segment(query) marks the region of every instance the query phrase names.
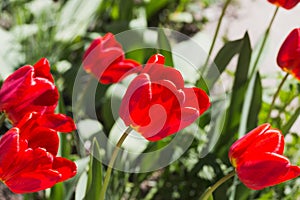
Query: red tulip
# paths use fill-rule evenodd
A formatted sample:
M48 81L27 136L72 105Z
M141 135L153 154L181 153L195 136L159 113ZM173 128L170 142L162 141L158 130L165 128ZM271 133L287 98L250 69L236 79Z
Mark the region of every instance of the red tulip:
M57 131L64 132L70 132L76 129L73 119L62 114L47 114L41 115L38 113L29 113L15 126L20 129L20 138L29 141L34 141L35 147L45 148L46 150L56 156L58 150L59 142ZM50 143L47 141L49 140L53 141ZM47 137L47 140L43 139Z
M179 71L173 68L164 66L164 57L158 54L151 57L142 71L130 84L124 97L121 103L120 116L127 126L131 126L143 136L150 141L157 141L177 132L194 122L203 112L207 110L210 104L207 94L202 90L198 88L185 88L183 78Z
M240 139L235 142L231 147L229 153L229 157L230 161L235 168L239 179L249 188L255 190L259 190L269 186L272 186L294 178L300 175L300 167L296 166L292 166L289 160L283 156L284 144L284 138L279 130L271 128L269 124L264 124L256 128Z
M41 115L40 113L32 112L33 113L29 113L23 117L21 121L17 124L17 127L26 127L26 129L31 129L31 130L37 127L43 127L51 129L56 131L63 132L70 132L76 129L73 119L65 115L61 114L55 114L53 113Z
M267 0L271 3L276 5L280 7L282 7L286 9L291 9L296 6L299 2L299 0Z
M49 113L53 113L56 106L58 102L59 95L56 87L55 87L53 78L50 72L50 67L47 59L43 58L33 66L28 65L24 66L17 70L7 78L4 82L0 91L0 111L4 111L13 124L17 123L26 113L30 112Z
M57 183L73 177L76 173L76 166L73 162L63 158L57 157L49 151L48 147L57 146L58 138L56 140L51 136L55 135L49 131L39 131L40 136L37 134L32 134L30 138L24 139L20 133L19 128L12 128L4 135L2 137L0 141L0 180L4 182L14 193L28 193L46 189L51 187Z
M300 28L296 28L288 35L281 47L278 54L277 58L277 62L280 67L285 71L286 71L291 74L299 80L300 80Z
M119 82L128 75L137 72L141 69L140 64L133 60L125 59L124 52L120 43L118 43L112 33L107 33L107 34L94 40L86 51L84 55L83 66L84 70L94 75L98 79L100 83L105 84L115 83Z

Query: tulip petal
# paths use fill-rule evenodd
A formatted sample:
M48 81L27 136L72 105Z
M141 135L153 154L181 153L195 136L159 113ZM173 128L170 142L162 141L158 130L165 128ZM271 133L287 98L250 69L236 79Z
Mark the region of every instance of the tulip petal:
M59 182L63 181L67 179L71 178L76 175L77 171L77 167L74 162L71 161L61 157L57 157L54 159L53 166L53 170L55 170L61 174L61 179L60 177Z
M37 171L21 174L18 176L16 176L5 182L5 183L9 188L12 192L17 193L23 194L24 193L29 193L36 192L42 190L44 190L53 186L60 180L61 176L58 172L51 170L39 170L41 171Z
M268 0L269 2L281 7L282 7L289 10L290 9L291 9L296 6L299 2L299 0Z
M146 64L145 68L143 69L141 73L148 73L151 78L151 82L157 82L163 80L168 80L173 83L176 87L178 89L183 89L184 87L184 81L182 76L180 72L177 70L173 68L169 67L164 67L164 65L160 64Z
M5 111L8 117L14 125L18 123L21 119L25 115L30 112L38 112L42 113L53 112L58 102L59 95L57 89L53 83L51 77L50 71L49 64L46 59L42 59L35 65L37 69L31 66L24 66L17 70L5 80L0 91L0 110Z
M140 64L137 62L129 59L125 59L125 54L120 43L116 40L113 34L107 33L105 36L97 38L91 44L84 54L83 65L84 70L96 77L101 84L107 84L119 82L124 78L130 74L138 72L141 70Z
M46 58L42 58L36 63L35 63L33 67L34 67L35 75L34 73L34 78L38 78L37 77L41 78L45 78L51 82L54 83L54 81L53 77L50 72L50 66L49 62Z
M193 108L200 111L199 114L199 115L205 112L210 106L210 101L208 95L202 89L198 88L185 88L184 91L186 97L184 98L186 99L183 106Z
M162 64L162 66L165 62L165 57L163 55L159 54L156 54L152 56L148 59L147 64Z
M257 151L258 152L271 152L275 153L280 154L282 155L284 150L284 138L280 131L279 130L271 129L264 132L264 133L257 136L254 141L249 147L247 151L251 152L252 153Z
M296 178L296 177L300 176L300 167L296 166L291 166L290 165L289 170L286 174L285 176L281 177L282 178L278 181L280 182L284 182L288 180Z
M70 132L76 129L73 119L65 115L61 114L47 114L43 115L37 119L37 124L40 126L46 127L52 129L56 131L63 132Z
M28 132L22 132L20 133L21 137L21 139L26 139L28 142L28 147L33 149L40 148L44 148L45 150L53 155L56 155L58 150L59 144L59 138L56 131L43 127L38 127L33 130L34 131Z
M141 69L140 64L135 61L128 59L123 59L125 60L115 62L108 67L103 73L101 76L100 81L103 84L109 84L119 82L124 78L130 74L139 72Z
M282 68L285 71L289 72L291 74L299 80L300 80L300 28L299 28L292 30L292 31L287 37L281 47L278 54L277 59L277 63L281 69Z
M3 175L14 161L17 153L19 150L19 138L18 129L16 128L11 128L7 133L3 135L0 141L0 177L4 176Z
M24 66L17 70L6 79L2 85L0 92L0 107L5 110L6 104L10 103L14 99L18 99L18 97L22 96L24 92L31 83L32 80L33 68L32 66Z
M235 166L235 160L233 163L233 159L240 158L253 143L255 139L257 136L262 134L267 131L270 127L270 124L262 124L245 135L234 143L231 147L228 154L232 164Z
M108 33L102 37L97 37L99 38L94 39L88 48L85 52L85 53L83 58L86 59L89 54L96 48L103 45L104 46L103 48L104 50L110 48L122 48L120 44L114 40L114 35L112 33Z
M289 160L285 157L281 155L273 153L263 153L259 154L255 153L247 158L242 164L238 165L237 169L237 173L240 180L248 187L255 190L259 190L269 186L273 186L282 182L288 180L288 178L294 178L300 175L300 171L299 168L296 172L295 167L291 167Z
M152 96L150 88L150 84L149 77L147 74L141 74L135 78L129 85L125 95L122 100L119 112L120 117L121 117L126 125L127 126L131 125L135 126L135 125L140 123L143 124L149 124L150 120L147 116L147 111L149 107L149 103ZM139 116L146 116L143 119ZM135 122L135 124L131 123Z

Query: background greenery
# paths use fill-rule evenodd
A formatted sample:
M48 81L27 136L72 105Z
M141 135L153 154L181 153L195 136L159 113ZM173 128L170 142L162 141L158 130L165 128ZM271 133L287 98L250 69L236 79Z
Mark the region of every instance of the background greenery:
M33 64L42 57L49 59L51 64L51 70L61 93L60 111L72 115L72 95L75 77L81 65L82 57L85 49L96 36L102 35L108 32L117 33L135 28L162 27L176 30L191 37L200 31L209 21L208 17L203 14L205 10L213 6L222 6L224 2L220 0L92 0L85 1L76 0L0 0L0 75L1 81L16 69L26 64ZM189 149L182 157L167 167L153 172L138 174L114 171L107 195L108 199L142 199L146 200L155 199L159 200L168 199L198 199L205 189L233 169L227 157L227 152L231 144L238 138L259 124L264 123L275 87L264 87L261 80L276 79L276 86L284 75L280 73L271 76L259 74L259 70L252 69L253 58L256 51L249 36L246 32L244 37L234 41L224 40L224 45L213 59L219 70L228 80L230 87L226 87L226 93L228 97L226 104L226 116L220 116L213 119L221 123L225 119L222 131L218 132L219 140L210 153L202 157L203 149L209 145L207 134L221 129L210 127L209 120L213 117L210 112L203 116L196 125L200 127L199 133L194 133L192 128L185 130L182 134L195 134L195 139ZM105 169L98 160L89 155L78 141L77 132L71 135L61 135L61 143L60 154L65 157L76 161L78 168L78 175L71 180L58 184L51 189L34 194L30 194L17 197L27 199L97 199L101 185L101 178ZM270 121L273 126L281 129L286 136L286 154L294 165L300 165L299 134L290 131L300 112L300 85L296 80L290 77L280 93L274 112ZM220 200L227 199L258 199L262 200L277 199L295 199L300 198L300 179L292 180L282 184L259 191L250 191L235 178L222 185L214 194L214 199ZM91 129L95 127L109 135L115 122L112 117L110 107L109 91L110 86L103 86L99 85L97 91L96 111L99 122L91 121L82 123L83 129ZM156 49L139 52L132 52L126 55L144 63ZM145 148L141 148L141 152L153 149L158 149L167 144L173 138L169 137L159 142L148 144ZM86 140L90 140L92 144L92 153L100 155L97 141L93 139L93 133L88 133ZM217 80L205 83L200 79L192 84L209 88L213 86ZM153 43L168 44L165 36L161 35L162 39ZM5 132L9 126L1 128L1 133ZM210 79L210 73L205 74L206 79ZM217 106L219 102L214 102L212 106ZM168 56L168 52L161 52ZM249 75L254 70L253 76Z

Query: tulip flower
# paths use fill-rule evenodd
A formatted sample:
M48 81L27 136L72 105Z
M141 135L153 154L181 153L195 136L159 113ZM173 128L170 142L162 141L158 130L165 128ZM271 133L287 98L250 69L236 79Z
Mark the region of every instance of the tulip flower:
M38 147L42 147L54 155L56 155L58 150L59 144L59 140L57 132L70 132L76 129L76 126L71 118L62 114L48 114L40 115L40 113L29 113L15 126L20 129L20 138L29 141L35 140L34 144ZM52 141L51 143L48 143L48 139ZM46 140L40 138L48 138Z
M85 52L83 60L83 67L85 71L92 74L98 79L100 83L104 84L108 84L120 82L124 78L128 75L134 73L138 72L141 68L139 63L133 60L129 59L125 59L124 51L123 50L121 44L117 41L112 33L108 33L102 37L99 37L94 40Z
M131 82L121 103L120 112L120 116L128 127L129 125L149 141L157 141L177 132L194 122L201 114L209 108L210 104L207 94L202 90L198 88L188 88L184 87L184 81L180 72L173 68L164 66L164 56L157 54L150 58L145 67L137 77Z
M40 115L42 114L35 112L31 112L33 113L29 113L22 118L22 119L16 126L20 128L23 127L32 130L37 127L43 127L51 129L56 131L63 132L70 132L76 129L73 119L63 114L56 114L52 113L46 114Z
M240 181L244 183L249 188L255 190L260 190L266 187L272 186L300 176L300 167L291 165L290 161L285 157L283 156L284 146L284 138L279 130L271 128L269 124L264 124L254 129L243 137L235 142L231 147L229 153L229 157L230 161L235 168Z
M295 28L297 29L292 30L283 43L279 51L277 58L277 62L280 67L281 68L285 71L291 74L299 80L300 80L300 28Z
M282 7L286 9L291 9L296 6L299 2L299 0L267 0L271 3L276 5L280 7Z
M17 70L12 74L4 81L0 91L0 111L4 111L13 124L15 124L25 116L29 112L38 112L42 114L47 113L53 113L56 106L58 102L59 95L56 87L55 87L53 78L50 72L50 68L48 60L43 58L33 66L28 65L22 67Z
M3 135L0 141L0 180L7 185L12 192L17 193L28 193L46 189L52 187L57 183L73 177L76 173L76 166L73 162L61 157L56 157L52 152L52 146L57 146L58 138L52 137L54 134L49 130L40 130L39 134L34 134L30 136L30 138L25 139L23 138L19 128L13 128Z

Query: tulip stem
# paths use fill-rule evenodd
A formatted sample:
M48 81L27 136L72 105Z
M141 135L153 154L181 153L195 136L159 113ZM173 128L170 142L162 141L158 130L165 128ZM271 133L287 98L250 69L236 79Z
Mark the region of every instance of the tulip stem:
M226 11L229 4L230 4L231 0L226 0L226 1L222 10L222 12L218 21L218 22L214 35L213 40L210 47L209 52L206 59L204 64L203 67L202 72L203 74L206 70L208 66L209 59L211 55L214 48L217 37L219 33L220 27L224 17Z
M277 89L277 90L274 95L270 106L269 111L266 118L266 122L268 122L270 118L272 110L275 104L275 102L280 92L282 87L287 79L289 75L289 73L286 73L286 74L280 83Z
M277 14L279 9L279 6L277 6L275 10L271 20L265 32L263 40L259 50L258 54L252 68L249 81L250 80L256 72L257 69L256 69L259 62L260 58L265 46L267 40L270 33L271 28Z
M112 172L113 166L118 155L119 149L120 151L121 146L126 138L132 130L133 129L129 126L125 131L117 143L115 148L113 152L107 168L107 170L104 178L103 185L100 192L100 200L104 200L105 198L106 191L109 183L110 177Z
M218 181L212 186L207 189L203 195L202 194L199 200L207 200L218 187L228 180L233 177L236 173L237 172L233 171L231 172L222 178Z

